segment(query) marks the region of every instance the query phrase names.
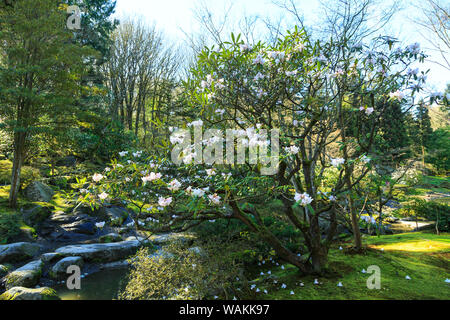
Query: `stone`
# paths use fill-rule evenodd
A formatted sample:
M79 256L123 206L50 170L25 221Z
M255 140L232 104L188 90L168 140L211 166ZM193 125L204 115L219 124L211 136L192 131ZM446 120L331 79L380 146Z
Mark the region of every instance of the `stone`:
M40 259L45 263L50 263L55 261L61 258L62 256L62 255L58 253L53 252L51 253L46 253L42 255L41 255Z
M179 241L185 244L191 243L195 238L195 236L191 234L187 233L167 233L165 234L154 235L149 238L149 240L154 244L160 246L168 245L170 243L177 241Z
M52 210L54 210L54 207L50 206L49 207L45 207L40 205L38 205L29 209L23 210L22 215L23 220L27 225L34 226L44 221L51 216Z
M51 215L45 222L41 224L38 233L44 237L61 240L84 240L73 234L92 235L96 234L95 219L86 214L73 215L58 211Z
M134 240L126 241L111 243L106 243L71 245L62 247L56 250L56 252L61 254L64 256L77 256L82 257L85 261L94 262L110 262L119 260L127 258L131 255L135 254L137 250L141 245L140 241Z
M132 222L129 212L126 208L119 206L103 206L98 210L98 214L105 219L109 219L112 223L112 225L119 226Z
M55 290L47 287L33 289L22 287L13 287L1 295L0 296L0 300L60 300Z
M88 220L79 220L81 221L77 221L67 224L60 226L67 232L69 232L82 234L89 235L94 235L96 232L95 222Z
M130 264L128 260L124 260L122 261L112 262L100 265L100 270L111 270L122 269L127 268Z
M54 191L47 185L39 181L34 181L27 186L24 191L24 194L27 199L34 202L50 202L53 197L54 193Z
M0 245L0 263L7 262L19 262L27 260L35 256L40 250L41 246L37 244L28 242L20 242L4 245Z
M66 257L57 262L52 268L50 272L50 276L55 279L59 279L67 277L67 268L72 265L74 265L79 266L81 269L84 263L83 259L80 257Z
M114 233L110 233L105 235L104 235L99 238L99 240L101 243L105 243L118 242L123 241L123 237L118 234Z
M7 290L8 290L14 287L32 287L36 286L39 282L41 276L43 264L42 260L35 260L8 274L5 278L5 286Z

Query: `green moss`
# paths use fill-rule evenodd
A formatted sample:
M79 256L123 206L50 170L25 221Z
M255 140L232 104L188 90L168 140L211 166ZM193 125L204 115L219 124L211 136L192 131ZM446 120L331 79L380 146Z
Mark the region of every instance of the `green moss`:
M10 183L11 176L11 172L13 165L11 161L9 160L0 160L0 184L6 184ZM21 180L23 184L27 184L33 180L39 179L40 175L39 170L28 166L23 166L22 169L21 176Z
M260 290L267 289L269 294L258 294L254 296L244 296L239 298L311 300L322 299L340 300L345 299L370 300L377 299L408 299L450 299L450 285L444 282L449 276L450 234L443 234L439 236L428 233L410 233L406 234L390 235L378 237L366 237L365 242L368 246L368 250L363 254L359 255L346 253L345 246L350 246L350 243L338 244L330 250L328 269L323 276L301 276L296 267L289 265L283 270L279 267L271 269L273 275L277 277L278 283L273 285L273 280L261 278L256 279L257 285ZM371 265L378 265L381 270L381 290L371 290L367 288L366 282L369 275L361 273L361 269L366 269ZM320 285L313 285L315 277L319 279ZM282 282L287 285L287 289L281 289ZM411 280L405 280L406 275L411 276ZM343 287L337 287L338 282L342 282ZM345 250L338 250L339 246L343 246ZM291 289L296 294L290 295ZM299 286L300 282L304 283L303 287ZM379 250L384 247L384 251ZM257 271L267 271L261 269Z
M50 288L46 288L42 289L33 289L29 291L31 291L38 292L39 290L39 294L41 295L42 300L60 300L60 299L57 294L56 291ZM8 291L0 295L0 300L15 300L20 296L20 292L14 295L10 294Z
M55 289L47 288L42 291L43 299L44 300L60 300L60 299L57 294L58 293L54 290Z
M15 296L11 295L7 292L6 292L1 295L0 296L0 301L13 300L14 300Z

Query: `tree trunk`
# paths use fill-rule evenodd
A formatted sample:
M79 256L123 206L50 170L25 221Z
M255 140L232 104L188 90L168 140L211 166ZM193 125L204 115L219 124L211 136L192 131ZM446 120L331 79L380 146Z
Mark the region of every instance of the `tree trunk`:
M312 271L317 274L321 274L328 261L327 257L328 255L328 251L326 247L322 245L318 245L320 246L314 246L311 251L311 255Z
M25 145L26 133L22 132L17 132L14 136L14 156L12 172L11 179L11 184L9 200L9 206L12 208L16 208L19 189L20 187L20 178L22 166L23 165Z

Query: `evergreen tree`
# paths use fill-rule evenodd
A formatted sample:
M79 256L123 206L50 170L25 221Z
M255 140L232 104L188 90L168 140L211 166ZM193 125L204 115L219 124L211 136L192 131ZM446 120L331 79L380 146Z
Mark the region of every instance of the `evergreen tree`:
M9 202L11 207L16 207L19 188L21 169L31 140L36 134L44 132L51 134L57 128L63 129L73 123L77 110L73 100L80 92L80 80L85 69L86 58L95 52L88 48L72 42L73 34L66 27L66 13L57 0L15 0L10 7L0 10L0 54L2 62L0 66L0 117L3 127L12 132L14 139L14 155Z
M425 151L427 147L431 141L433 130L431 124L431 118L428 111L427 107L422 103L417 107L416 114L417 138L415 140L420 150L422 161L423 167L425 167Z

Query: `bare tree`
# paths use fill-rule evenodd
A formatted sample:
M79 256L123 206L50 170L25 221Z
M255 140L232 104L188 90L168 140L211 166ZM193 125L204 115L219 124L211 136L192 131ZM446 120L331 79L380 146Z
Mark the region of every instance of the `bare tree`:
M419 7L422 11L423 15L421 19L415 19L416 22L423 30L422 34L435 50L439 52L444 62L434 60L432 62L436 63L450 70L450 57L449 59L450 51L450 2L447 2L435 0L426 0L420 2Z
M107 84L109 89L111 110L112 117L121 121L129 130L139 134L140 123L142 123L144 131L144 140L146 139L149 122L153 122L156 117L160 117L159 109L171 94L180 63L178 51L173 45L167 44L162 33L158 32L154 26L148 26L139 20L126 20L115 32L112 37L113 43L109 60L104 69L107 79ZM147 112L146 108L150 108L150 113Z

